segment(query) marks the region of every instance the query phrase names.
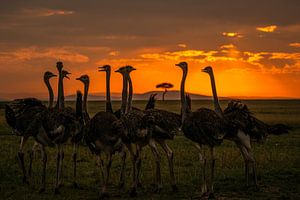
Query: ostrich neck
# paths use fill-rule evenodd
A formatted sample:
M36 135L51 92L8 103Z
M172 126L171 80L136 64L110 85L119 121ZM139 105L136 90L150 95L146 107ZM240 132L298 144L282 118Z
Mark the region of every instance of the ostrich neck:
M126 113L127 112L131 111L132 107L133 90L133 87L131 78L129 74L126 74L129 86L129 93L127 105L127 109Z
M214 76L213 72L208 75L210 75L211 83L212 91L213 95L214 103L215 112L220 116L222 117L223 116L223 112L220 106L217 93L215 82Z
M110 90L110 74L111 74L110 70L106 72L106 112L111 112L111 113L113 112L112 107L111 101Z
M53 90L50 83L50 79L44 79L45 84L48 90L49 96L49 103L48 108L52 108L53 106L54 95Z
M122 99L121 112L121 116L125 114L127 102L127 88L128 88L127 84L127 80L125 74L122 74L123 78L123 84L122 95Z
M62 71L63 70L59 69L58 89L57 102L55 107L60 110L60 109L64 108L64 97L63 84L63 80Z
M181 101L182 117L182 125L185 119L186 119L187 115L190 111L189 107L188 109L187 101L185 97L185 83L187 75L187 69L185 70L183 70L183 74L181 82L181 91L180 89L181 95Z
M89 87L89 83L88 82L84 84L84 95L83 104L83 108L85 113L89 113L87 111L87 99Z

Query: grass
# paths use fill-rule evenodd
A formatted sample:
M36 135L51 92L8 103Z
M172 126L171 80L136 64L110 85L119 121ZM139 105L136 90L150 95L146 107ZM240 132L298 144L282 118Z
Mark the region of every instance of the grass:
M245 102L256 116L268 123L284 123L294 128L289 135L275 136L270 136L266 144L253 144L253 146L257 161L259 189L245 187L243 161L239 151L232 142L226 141L216 149L216 176L215 191L218 199L300 199L299 185L300 181L300 161L299 157L300 149L300 101L246 101ZM96 165L95 158L85 146L80 147L78 165L78 181L81 188L77 190L72 188L72 169L71 146L67 145L65 153L64 178L65 185L61 190L61 194L55 196L53 191L55 172L55 149L48 148L47 187L45 194L38 194L41 172L40 154L36 155L33 165L33 174L30 186L22 184L22 174L19 168L16 156L18 149L19 137L10 135L10 130L7 126L4 119L3 106L0 106L0 199L94 199L98 199L101 182L100 170ZM177 136L174 141L167 142L174 151L175 173L179 188L179 192L175 194L170 193L168 166L166 157L161 149L162 157L162 167L163 189L159 195L152 192L155 174L155 163L148 147L144 149L143 154L141 179L144 187L138 191L138 199L189 199L199 191L200 179L200 166L196 151L191 142L183 136ZM127 158L126 180L126 188L119 195L116 188L120 169L120 156L114 155L109 190L112 195L112 199L130 199L128 193L131 183L130 172L131 166L130 159ZM179 110L179 101L157 101L156 107L175 112ZM89 112L93 115L98 111L104 109L104 102L89 102ZM202 106L212 108L212 101L194 101L192 107L196 109ZM136 101L133 105L142 109L147 101ZM32 138L27 145L27 150L31 148ZM227 101L221 101L221 106L225 108ZM118 108L119 102L114 102L113 107ZM68 102L69 105L74 106L74 102ZM24 159L29 161L28 156Z

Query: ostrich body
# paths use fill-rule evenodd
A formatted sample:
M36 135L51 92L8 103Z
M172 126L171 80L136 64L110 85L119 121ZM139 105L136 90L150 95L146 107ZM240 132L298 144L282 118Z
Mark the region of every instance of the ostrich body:
M111 164L112 164L112 156L117 152L121 153L122 165L119 187L120 186L121 188L124 184L125 174L125 166L126 152L125 152L121 137L123 134L123 129L120 122L118 118L113 114L112 109L110 97L110 72L111 68L107 64L99 69L99 71L106 71L106 94L107 98L106 105L106 112L100 111L90 120L88 130L86 136L86 141L91 151L97 155L102 174L104 181L103 185L101 189L101 194L100 198L108 197L107 189L107 185L109 180ZM104 173L103 169L104 162L101 158L101 153L106 154L107 160Z
M24 151L25 145L31 135L35 138L35 140L42 144L52 146L54 145L49 138L50 137L45 137L44 131L42 130L38 132L34 131L32 132L28 131L32 122L34 118L41 113L46 111L47 109L40 100L33 98L27 98L23 99L17 99L10 103L5 106L5 114L6 120L9 126L13 129L13 133L21 137L21 141L20 146L18 153L18 157L20 166L23 173L23 183L29 183L28 177L31 173L30 167L27 174L25 167L24 155ZM44 72L44 82L48 89L49 93L49 107L53 106L53 91L50 84L50 78L57 76L51 72Z
M226 132L225 124L222 118L217 115L217 113L209 109L201 108L194 112L192 112L188 106L185 94L185 82L188 70L188 66L186 62L182 62L175 65L178 66L183 70L183 74L181 82L181 94L182 116L182 130L185 136L189 139L196 143L196 146L199 151L199 157L202 164L202 179L203 183L202 184L201 191L203 194L207 193L206 174L206 157L201 152L201 145L208 145L210 149L211 157L211 179L209 189L213 196L214 165L215 167L214 147L221 144Z

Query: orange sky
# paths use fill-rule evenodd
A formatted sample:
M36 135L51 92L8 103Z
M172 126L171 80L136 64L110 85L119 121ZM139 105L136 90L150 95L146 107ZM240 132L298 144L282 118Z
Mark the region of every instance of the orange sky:
M59 60L63 61L65 68L72 73L71 80L65 80L65 86L66 94L74 94L77 89L82 89L82 85L74 79L82 74L88 74L91 80L90 93L105 92L105 74L97 72L97 67L106 64L110 64L114 70L123 65L131 65L138 69L132 73L135 93L141 93L155 89L155 85L162 82L169 82L174 84L174 89L179 89L181 72L174 64L186 60L189 64L189 72L186 88L188 92L211 95L209 76L200 70L209 64L213 67L219 96L278 97L300 98L300 42L299 38L300 30L299 1L293 1L285 4L278 0L261 3L258 9L254 1L245 1L243 4L236 0L230 1L232 5L222 5L216 1L206 2L201 4L197 1L190 0L188 5L177 0L165 2L156 1L148 2L133 1L129 3L124 3L120 1L101 3L97 1L84 4L80 1L74 1L73 5L59 1L47 1L38 4L30 0L26 4L18 1L13 1L0 8L0 21L2 25L0 29L0 99L18 98L28 96L47 97L47 92L41 78L45 70L56 72L55 63ZM112 73L111 82L112 92L121 92L121 74ZM56 79L52 81L56 91Z

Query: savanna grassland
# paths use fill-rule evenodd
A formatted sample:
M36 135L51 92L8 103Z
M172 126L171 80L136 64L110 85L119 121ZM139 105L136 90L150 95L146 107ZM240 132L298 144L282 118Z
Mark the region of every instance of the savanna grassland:
M243 159L235 144L229 141L224 141L222 145L216 149L216 158L215 192L218 199L300 199L300 116L300 100L295 100L253 100L245 102L253 113L260 119L270 124L283 123L293 128L289 135L270 136L265 144L252 144L256 156L257 162L259 190L252 186L246 187L245 183ZM82 145L79 150L78 167L78 181L80 189L72 189L72 147L68 144L65 151L64 174L64 187L60 190L61 194L54 196L55 165L56 159L55 149L48 148L47 185L46 191L43 195L38 193L41 174L41 164L39 152L35 157L33 165L33 173L30 185L22 185L22 174L16 158L20 138L12 135L4 119L3 102L0 111L0 199L98 199L101 182L100 170L97 166L95 159L86 146ZM152 155L148 147L144 148L142 159L142 170L141 179L144 187L138 190L138 199L190 199L198 194L200 183L200 166L197 153L191 142L183 136L175 136L175 140L167 142L174 151L175 173L179 189L179 193L171 193L167 160L164 153L160 147L162 158L162 167L163 189L160 195L152 192L155 179L155 163ZM126 184L125 188L119 193L117 189L120 167L120 156L114 155L109 190L112 199L130 199L128 193L131 183L130 173L131 165L129 157L127 157ZM179 113L179 101L157 101L156 107ZM105 102L89 102L89 112L92 117L97 111L104 110ZM207 107L212 108L212 101L193 101L192 108ZM143 109L147 101L135 101L133 105ZM27 151L32 146L32 138L27 145ZM222 108L226 107L227 101L221 101ZM118 108L120 102L114 102L114 108ZM68 102L68 105L74 106L74 102ZM28 161L28 153L24 160Z

